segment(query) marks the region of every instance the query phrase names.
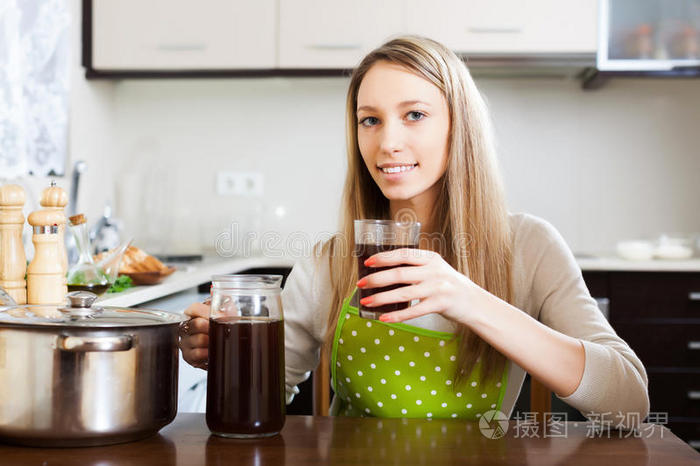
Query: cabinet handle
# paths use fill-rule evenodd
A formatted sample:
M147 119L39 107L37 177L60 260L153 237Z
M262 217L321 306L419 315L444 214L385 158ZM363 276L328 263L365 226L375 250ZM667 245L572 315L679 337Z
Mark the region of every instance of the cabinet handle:
M700 350L700 341L689 341L687 345L687 348L690 350Z
M476 34L519 34L523 32L521 28L511 27L468 27L467 30L468 32Z
M344 44L340 43L338 44L317 44L307 45L306 48L318 50L357 50L361 48L361 44L350 44L352 43Z
M689 300L692 301L700 301L700 292L690 292L689 295Z
M700 400L700 391L688 391L687 394L688 398L691 400Z
M199 43L185 44L187 43L178 44L172 43L174 44L158 44L156 48L161 51L170 52L183 52L202 51L207 49L207 45L203 43Z

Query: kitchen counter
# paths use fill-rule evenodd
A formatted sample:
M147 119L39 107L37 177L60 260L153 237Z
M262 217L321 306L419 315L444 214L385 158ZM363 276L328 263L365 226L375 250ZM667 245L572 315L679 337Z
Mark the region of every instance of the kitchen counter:
M545 438L541 430L529 430L540 437L532 437L524 434L527 430L510 420L504 438L492 439L481 432L479 423L456 420L383 419L367 418L288 416L281 435L261 440L234 440L210 436L203 414L181 414L157 435L141 441L103 447L52 449L0 446L1 463L15 466L45 464L54 465L186 465L190 466L234 464L247 465L340 465L427 464L434 466L450 464L621 464L628 466L657 464L666 466L700 464L700 454L660 425L644 424L635 438L630 433L615 430L594 434L587 423L565 422L566 436Z
M136 305L174 294L210 281L213 275L235 273L251 268L264 267L290 267L295 263L292 259L284 257L275 257L254 256L228 259L218 257L209 257L200 262L193 263L180 266L174 273L164 279L162 283L149 286L137 286L118 293L104 294L98 301L100 305L126 307Z
M580 267L584 271L637 271L660 272L700 272L700 258L693 258L685 260L659 260L655 259L651 260L635 261L628 260L613 256L606 257L604 256L577 256L576 259Z

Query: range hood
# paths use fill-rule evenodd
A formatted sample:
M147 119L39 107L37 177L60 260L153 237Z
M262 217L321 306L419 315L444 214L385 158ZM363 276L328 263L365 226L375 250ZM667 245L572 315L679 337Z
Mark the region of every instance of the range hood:
M582 76L585 70L596 65L596 53L518 53L516 54L475 54L461 55L473 76L480 77L518 78L523 77L543 77L576 78Z

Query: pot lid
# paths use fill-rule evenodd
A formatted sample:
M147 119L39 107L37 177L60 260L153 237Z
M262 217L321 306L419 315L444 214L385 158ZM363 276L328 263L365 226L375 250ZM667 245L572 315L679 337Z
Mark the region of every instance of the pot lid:
M98 295L85 291L77 291L66 294L70 304L60 305L23 305L0 307L0 325L38 326L96 327L117 327L150 326L179 323L189 318L181 314L157 310L113 307L108 306L102 307L93 305Z

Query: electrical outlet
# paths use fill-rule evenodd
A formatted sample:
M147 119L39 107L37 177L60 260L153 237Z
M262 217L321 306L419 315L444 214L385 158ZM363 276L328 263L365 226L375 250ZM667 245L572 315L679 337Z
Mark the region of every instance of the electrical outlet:
M239 180L240 180L239 187L240 188L239 195L247 197L261 197L264 193L264 177L262 173L256 172L248 172L246 173L240 173Z
M235 190L236 180L235 173L231 172L217 172L216 189L217 195L224 196L231 196L235 195Z
M261 197L264 192L264 177L262 173L256 172L218 172L216 186L217 194L221 196Z

